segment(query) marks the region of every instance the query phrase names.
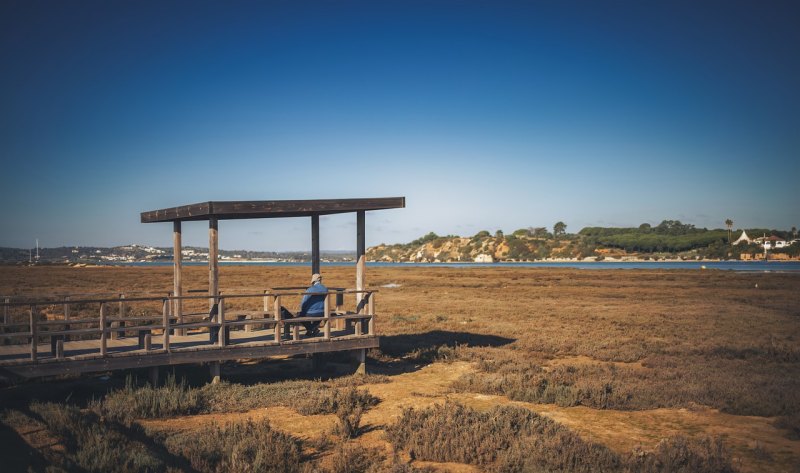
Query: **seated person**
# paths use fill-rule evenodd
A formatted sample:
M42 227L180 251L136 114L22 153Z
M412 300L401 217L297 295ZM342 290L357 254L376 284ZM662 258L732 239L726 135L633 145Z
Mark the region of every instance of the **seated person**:
M298 313L298 317L324 317L325 298L327 297L328 288L322 284L322 276L319 274L313 274L311 281L311 285L307 290L307 294L303 296L300 309ZM321 322L303 322L307 335L312 336L319 334L319 327Z

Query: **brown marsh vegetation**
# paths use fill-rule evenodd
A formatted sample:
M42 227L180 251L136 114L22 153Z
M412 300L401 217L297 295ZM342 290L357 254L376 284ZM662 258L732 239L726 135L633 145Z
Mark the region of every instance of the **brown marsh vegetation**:
M130 446L115 462L127 471L218 471L222 468L249 471L237 459L253 465L261 455L283 455L301 471L411 471L417 469L475 471L795 471L800 461L800 328L800 275L690 270L583 270L515 268L368 268L368 283L379 287L377 328L382 337L381 350L370 353L371 367L385 376L359 381L352 377L278 382L234 379L237 367L227 367L232 381L216 386L186 385L177 380L155 389L121 381L96 396L76 396L56 404L21 402L17 386L0 393L7 408L0 433L13 446L24 440L35 471L49 464L69 470L95 471L83 458L104 459L102 452L84 453L80 435L101 435ZM167 291L171 285L171 268L114 268L0 267L0 293L5 295L73 292ZM222 266L220 283L222 291L241 292L306 283L308 268ZM404 392L401 384L424 379L424 366L439 366L454 379L447 392L427 388L422 382L392 405L391 391ZM62 410L83 420L86 433L69 433L42 414L43 409ZM352 286L353 268L324 267L329 286ZM185 417L203 427L149 428L147 418ZM186 267L184 286L201 289L207 282L206 267ZM53 400L56 391L24 386L31 399ZM232 422L214 424L214 434L201 418L225 412ZM54 440L38 443L27 433L37 424ZM289 409L297 414L292 423L283 422L276 409ZM558 412L560 424L537 412ZM247 421L256 412L267 412L258 419ZM480 437L485 452L473 446ZM237 441L219 440L220 432Z

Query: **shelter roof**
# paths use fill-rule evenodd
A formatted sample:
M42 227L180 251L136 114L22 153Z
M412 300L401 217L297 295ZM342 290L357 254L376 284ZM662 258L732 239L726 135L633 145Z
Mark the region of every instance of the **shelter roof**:
M405 207L405 197L386 197L378 198L307 200L228 201L212 201L143 212L141 214L141 222L146 223L176 221L197 221L208 220L213 217L220 219L243 219L296 217L344 213Z

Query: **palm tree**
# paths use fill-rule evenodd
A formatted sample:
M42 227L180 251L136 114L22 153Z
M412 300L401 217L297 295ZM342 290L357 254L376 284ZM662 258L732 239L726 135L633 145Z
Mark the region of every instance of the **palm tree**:
M729 218L725 220L725 223L728 229L729 240L729 244L733 243L732 242L732 236L731 234L733 223L732 219Z

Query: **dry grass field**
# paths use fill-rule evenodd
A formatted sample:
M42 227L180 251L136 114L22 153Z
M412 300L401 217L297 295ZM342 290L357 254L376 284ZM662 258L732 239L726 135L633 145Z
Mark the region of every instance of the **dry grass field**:
M222 385L202 385L208 372L190 367L179 370L157 390L118 373L107 379L60 380L1 388L0 449L11 468L56 471L458 471L800 471L800 274L750 273L692 270L585 270L538 268L367 268L368 285L379 289L375 308L382 349L371 352L368 363L373 375L361 378L338 374L347 368L335 355L324 370L308 373L306 360L247 362L225 365ZM0 267L0 295L26 295L73 292L170 291L172 274L170 267L132 268ZM306 285L309 268L293 267L222 266L219 273L222 292L253 292L274 286ZM354 268L322 267L328 287L353 287ZM184 268L184 287L202 289L207 285L207 268L193 266Z

